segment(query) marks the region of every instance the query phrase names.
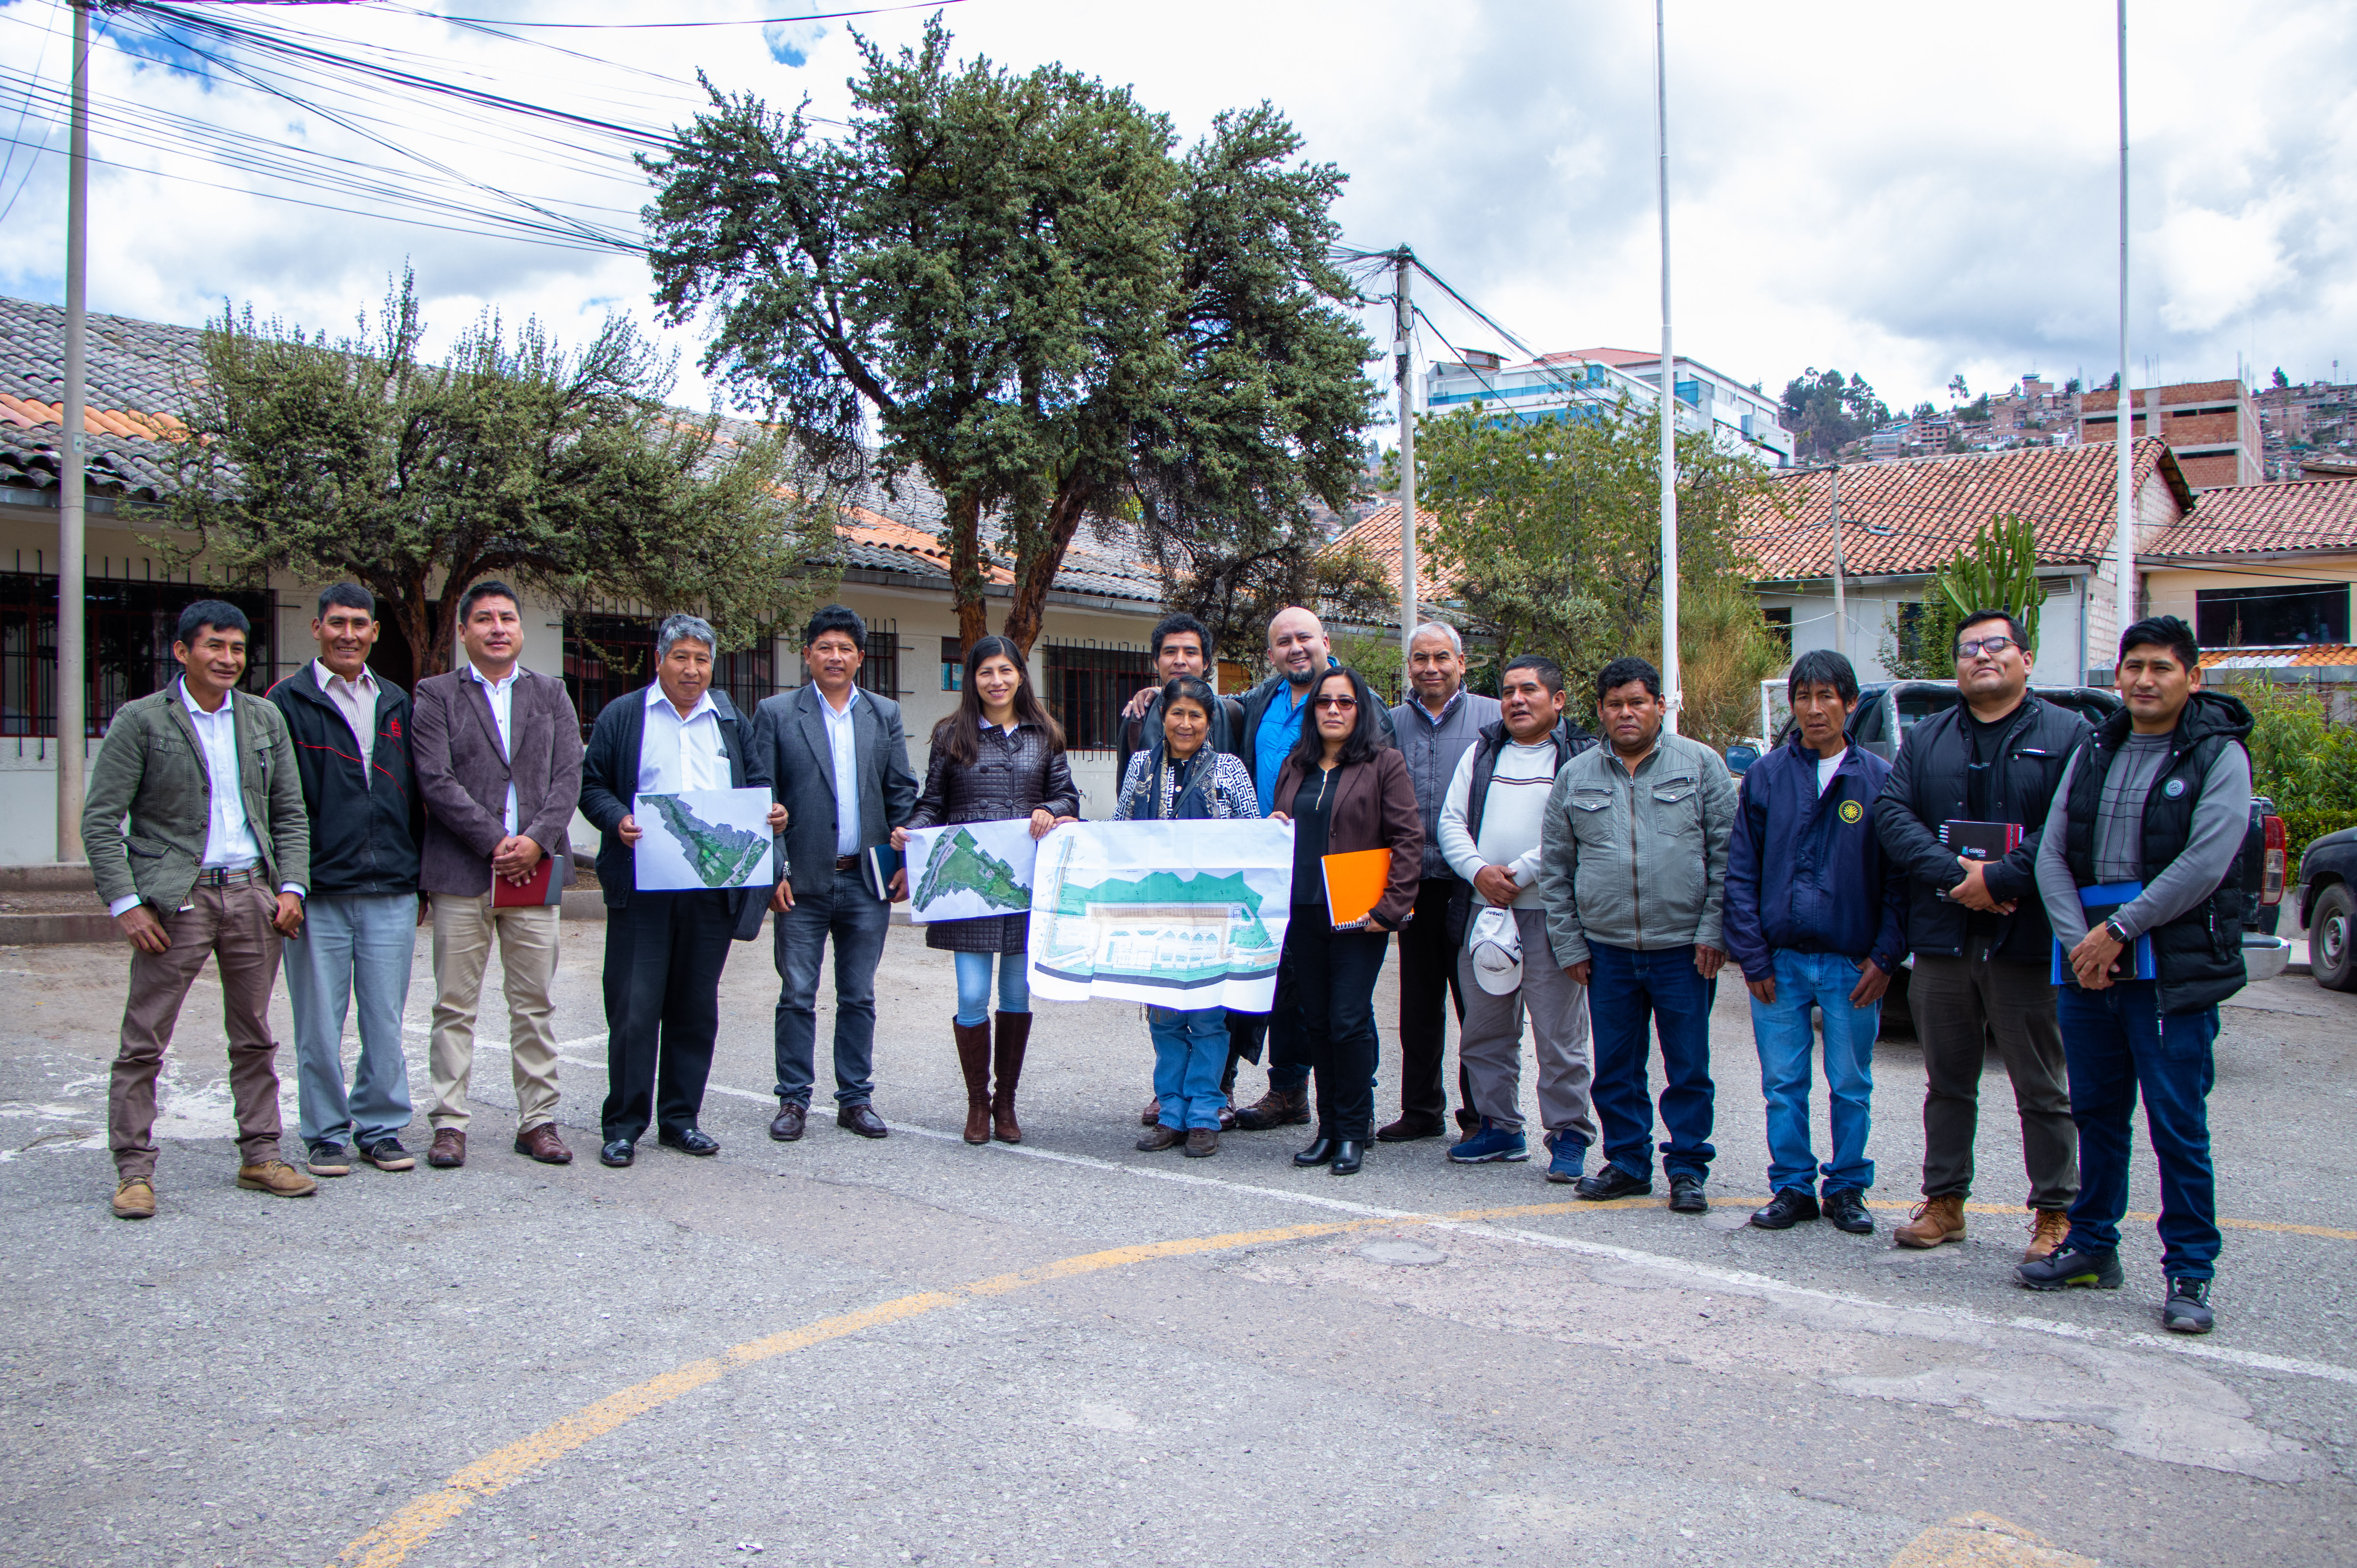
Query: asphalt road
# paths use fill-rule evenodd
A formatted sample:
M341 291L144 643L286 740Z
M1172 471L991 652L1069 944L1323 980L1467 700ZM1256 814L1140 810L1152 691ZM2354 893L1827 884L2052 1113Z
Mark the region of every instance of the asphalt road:
M560 988L565 1133L581 1159L553 1169L510 1154L513 1102L500 1053L479 1054L471 1163L461 1172L355 1173L297 1202L235 1191L216 988L199 984L167 1068L157 1219L113 1220L102 1112L125 962L108 948L0 949L0 1562L33 1564L1394 1563L1717 1564L2345 1563L2356 1556L2357 1000L2286 977L2227 1009L2212 1117L2228 1234L2211 1339L2161 1336L2157 1241L2131 1222L2125 1291L2032 1296L2008 1283L2025 1232L2018 1130L2001 1066L1991 1058L1971 1239L1927 1255L1894 1251L1887 1230L1916 1187L1922 1071L1911 1041L1886 1041L1877 1063L1878 1236L1742 1228L1764 1191L1760 1104L1743 993L1723 985L1713 1041L1721 1086L1711 1214L1678 1218L1652 1200L1579 1206L1533 1165L1451 1167L1438 1141L1376 1150L1355 1179L1292 1168L1295 1133L1232 1135L1210 1162L1133 1152L1150 1053L1135 1007L1044 1006L1022 1093L1025 1145L963 1146L947 959L899 929L885 960L877 1103L896 1132L873 1144L819 1120L799 1145L767 1141L771 973L767 941L737 950L724 983L724 1035L704 1123L725 1145L710 1161L649 1147L629 1172L593 1161L603 1046L597 977L602 927L569 927ZM427 965L421 950L411 1009L413 1079L422 1094ZM2134 1208L2158 1207L2150 1170L2139 1170Z

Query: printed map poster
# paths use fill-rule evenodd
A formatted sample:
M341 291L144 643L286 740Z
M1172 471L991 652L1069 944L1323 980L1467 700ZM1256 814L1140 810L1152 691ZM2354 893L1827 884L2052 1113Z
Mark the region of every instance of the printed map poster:
M1290 904L1294 829L1273 822L1083 822L1060 829L1043 843L1032 901L1028 978L1034 995L1056 1001L1117 999L1184 1010L1222 1006L1251 1012L1270 1011Z
M636 887L649 891L738 888L749 886L774 886L772 840L766 820L771 798L769 789L755 788L685 791L674 794L640 794L634 799L633 813L642 833L634 853Z
M1023 818L910 830L903 857L908 873L912 924L1026 913L1032 906L1032 877L1038 843L1030 835L1030 819Z

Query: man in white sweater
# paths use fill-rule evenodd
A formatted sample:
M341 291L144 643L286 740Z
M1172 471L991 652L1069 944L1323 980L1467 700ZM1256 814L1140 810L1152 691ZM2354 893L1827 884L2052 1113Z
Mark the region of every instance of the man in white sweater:
M1511 660L1501 674L1501 721L1486 726L1454 770L1437 829L1441 853L1468 890L1452 918L1466 1010L1459 1047L1480 1126L1448 1152L1453 1163L1522 1161L1529 1157L1520 1105L1521 1036L1527 1013L1537 1047L1539 1098L1552 1183L1577 1182L1597 1133L1589 1104L1592 1062L1586 991L1553 955L1538 878L1543 817L1558 768L1596 741L1564 720L1564 677L1553 660L1531 653ZM1493 908L1508 912L1511 934L1481 916Z

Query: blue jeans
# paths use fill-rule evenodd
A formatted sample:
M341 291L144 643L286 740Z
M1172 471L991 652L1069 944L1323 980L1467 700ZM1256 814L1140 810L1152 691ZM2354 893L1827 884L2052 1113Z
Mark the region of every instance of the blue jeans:
M1595 1076L1592 1094L1607 1160L1634 1177L1650 1180L1652 1171L1652 1133L1654 1110L1648 1079L1649 1024L1659 1036L1666 1079L1658 1109L1669 1139L1660 1146L1665 1175L1703 1177L1716 1151L1708 1140L1714 1119L1714 1087L1709 1073L1709 1018L1717 986L1695 972L1693 945L1650 950L1623 949L1592 942L1588 1003L1595 1046Z
M1027 973L1028 955L1024 953L995 954L961 951L954 953L958 1002L955 1022L970 1026L986 1022L990 1009L992 966L995 959L998 967L998 1012L1023 1013L1030 1012Z
M418 900L414 892L382 895L324 896L307 900L302 938L282 944L296 1048L300 1135L306 1144L354 1138L364 1144L400 1133L413 1116L401 1028L414 953ZM347 1011L355 1002L361 1049L348 1097L341 1061L341 1043Z
M1221 1087L1230 1052L1226 1012L1222 1006L1180 1011L1150 1005L1146 1010L1155 1054L1154 1089L1159 1103L1160 1124L1176 1129L1219 1128L1219 1112L1227 1101Z
M890 905L869 895L855 875L838 875L831 892L797 894L792 908L773 918L774 963L783 982L775 1015L774 1047L777 1097L808 1106L814 1080L815 1001L827 940L834 940L835 1009L833 1050L838 1107L869 1104L873 1095L872 1070L876 1017L875 976L888 930Z
M1878 1029L1880 1003L1856 1008L1847 1001L1862 972L1851 960L1840 954L1774 950L1772 958L1776 999L1770 1004L1749 998L1765 1099L1770 1190L1796 1189L1814 1195L1820 1175L1825 1189L1871 1187L1875 1165L1867 1156L1873 1050ZM1833 1159L1820 1167L1811 1146L1810 1106L1812 1055L1816 1031L1812 1008L1823 1010L1824 1070L1830 1096Z
M2092 993L2070 983L2057 989L2057 1010L2067 1061L2072 1112L2079 1133L2081 1189L2070 1210L2072 1245L2100 1251L2116 1249L2128 1198L2134 1113L2140 1089L2161 1179L2160 1238L2166 1275L2208 1281L2220 1251L2205 1099L2214 1081L2212 1046L2220 1026L2218 1009L2163 1015L2155 982L2125 982Z

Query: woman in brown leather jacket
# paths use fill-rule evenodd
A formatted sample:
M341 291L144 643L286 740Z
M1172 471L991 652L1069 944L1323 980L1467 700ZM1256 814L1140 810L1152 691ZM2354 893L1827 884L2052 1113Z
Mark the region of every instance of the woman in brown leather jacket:
M1355 671L1338 666L1324 672L1312 688L1302 736L1277 776L1271 817L1296 824L1292 903L1282 958L1299 1009L1317 1087L1318 1123L1316 1141L1294 1157L1297 1166L1329 1165L1334 1175L1356 1174L1372 1132L1372 1083L1379 1050L1371 996L1384 960L1390 932L1409 918L1420 882L1424 834L1410 775L1400 753L1385 742L1376 697ZM1325 896L1322 856L1382 848L1391 852L1387 884L1372 912L1346 928L1334 925Z
M925 783L909 822L891 834L895 849L906 849L908 829L1029 817L1034 839L1077 817L1079 806L1060 727L1032 693L1021 650L1005 637L985 637L966 652L960 708L934 727ZM927 926L927 947L955 953L958 1004L952 1028L970 1101L963 1137L970 1144L1022 1141L1014 1101L1031 1022L1026 974L1028 912L934 923ZM998 962L996 1049L989 1012L993 955Z

